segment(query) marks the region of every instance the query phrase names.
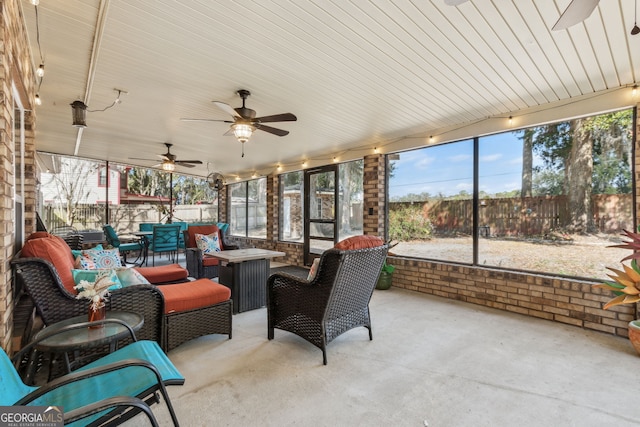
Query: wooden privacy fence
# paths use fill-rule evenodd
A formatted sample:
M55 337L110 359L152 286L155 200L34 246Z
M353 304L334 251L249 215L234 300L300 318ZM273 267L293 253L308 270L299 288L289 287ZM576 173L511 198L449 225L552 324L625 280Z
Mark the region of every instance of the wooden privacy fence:
M110 218L105 220L105 205L80 205L75 211L75 218L71 226L77 230L102 230L102 226L107 223L112 224L119 233L137 231L139 230L139 224L144 222L163 223L167 221L167 212L159 209L157 205L141 204L129 204L125 205L115 205L109 206ZM173 221L200 222L217 222L218 214L218 205L206 204L196 205L176 205L173 210ZM48 230L63 229L68 226L66 219L66 210L55 206L48 205L43 208L42 219Z
M479 217L479 230L481 235L505 236L532 235L543 235L550 232L563 229L569 225L570 219L567 196L545 196L540 197L485 199L480 200ZM388 205L390 210L409 207L421 207L423 215L431 220L435 234L448 235L459 233L471 235L473 222L473 202L469 199L464 200L443 200L420 202L393 202ZM633 230L633 199L631 194L618 194L614 195L592 195L592 212L594 225L600 233L619 233L624 229Z

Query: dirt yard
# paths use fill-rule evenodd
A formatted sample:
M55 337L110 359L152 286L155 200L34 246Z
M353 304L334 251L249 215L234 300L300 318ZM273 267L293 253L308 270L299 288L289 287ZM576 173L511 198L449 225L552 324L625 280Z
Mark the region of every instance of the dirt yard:
M573 235L554 240L536 240L524 241L503 239L492 237L480 239L478 264L532 271L549 272L564 275L596 279L606 279L607 267L619 268L621 259L631 253L628 249L611 248L606 246L622 243L622 235L602 235L583 236ZM402 242L389 251L400 256L414 257L472 263L472 237L457 237L455 238L437 238L427 241Z

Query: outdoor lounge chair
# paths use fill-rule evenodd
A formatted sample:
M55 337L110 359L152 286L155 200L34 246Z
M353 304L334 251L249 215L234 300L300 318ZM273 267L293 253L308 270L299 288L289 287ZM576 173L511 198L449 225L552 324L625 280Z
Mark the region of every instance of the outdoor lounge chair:
M79 369L39 387L25 384L15 368L33 349L38 341L34 341L26 346L10 360L4 351L0 352L1 381L3 385L0 395L0 406L53 406L62 407L65 412L65 425L73 420L79 420L72 425L117 425L143 411L154 424L155 418L144 406L158 401L157 395L158 391L164 399L175 426L179 424L165 386L184 384L184 378L157 344L152 341L140 341L134 342Z
M357 236L338 243L337 247L345 242L341 247L358 247L357 241L365 241L364 248L344 250L335 248L326 251L321 255L315 277L311 280L283 273L274 273L267 280L268 340L274 339L274 328L285 330L298 335L321 349L323 353L323 363L327 365L326 347L328 343L346 331L359 326L368 328L370 341L372 337L369 303L383 264L386 258L388 247L381 239L367 239L374 236Z

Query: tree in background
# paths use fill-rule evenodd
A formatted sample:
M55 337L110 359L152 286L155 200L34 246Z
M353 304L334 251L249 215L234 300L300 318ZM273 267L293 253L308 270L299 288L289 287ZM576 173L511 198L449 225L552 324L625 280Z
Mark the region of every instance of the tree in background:
M529 182L531 182L531 195L566 195L569 203L570 222L566 226L568 231L582 233L595 231L591 201L592 194L630 193L631 189L630 161L631 157L632 109L615 112L522 130L523 152L522 196L527 196ZM528 164L524 161L535 153L543 163L536 167L532 167L533 179L529 179Z
M43 185L52 185L56 190L55 202L61 205L65 214L64 221L67 226L72 227L77 218L79 206L83 204L87 204L90 197L95 189L95 185L90 185L90 180L94 183L97 178L100 163L69 157L64 157L60 156L60 169L54 173L49 173L48 180L44 181Z
M339 165L340 205L340 232L347 235L351 233L351 208L353 201L362 200L363 189L364 160L358 160L344 163Z

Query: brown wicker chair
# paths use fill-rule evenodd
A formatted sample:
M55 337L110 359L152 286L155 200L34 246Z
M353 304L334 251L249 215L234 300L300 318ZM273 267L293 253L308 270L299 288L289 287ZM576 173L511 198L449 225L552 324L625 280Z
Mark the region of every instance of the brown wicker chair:
M131 285L112 291L107 302L107 310L134 311L143 315L144 325L137 335L139 339L157 341L166 352L191 339L210 334L227 334L232 337L232 302L229 298L230 292L227 287L206 279L180 283L164 284L160 288L153 285ZM15 274L17 289L22 289L30 298L45 326L68 318L87 314L88 302L75 298L74 281L71 273L73 257L66 243L57 237L33 233L18 254L11 261ZM179 271L171 266L140 268L139 272L157 268L169 275L186 275L186 271L176 265Z
M22 288L31 298L45 326L73 317L87 314L88 304L86 300L79 300L65 288L54 266L49 261L39 258L22 258L18 256L11 261L16 280L20 281ZM144 316L144 325L136 334L137 338L143 340L154 340L163 345L163 331L164 299L160 291L154 285L137 285L111 291L107 302L107 310L134 311Z
M372 339L369 303L387 253L388 244L376 247L363 249L347 250L329 249L322 254L315 278L311 281L284 273L275 273L270 276L267 283L268 339L274 339L274 328L285 330L300 336L321 349L323 353L323 363L327 365L326 345L341 334L355 327L363 326L369 329L369 338Z
M190 277L197 278L216 278L219 274L218 260L211 258L203 262L203 252L197 248L195 241L195 234L210 234L220 230L218 227L213 225L190 225L183 233L185 245L185 253L187 268ZM240 248L236 245L233 245L225 241L225 233L219 232L222 250L232 250Z

